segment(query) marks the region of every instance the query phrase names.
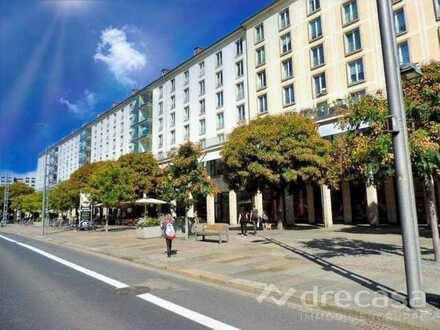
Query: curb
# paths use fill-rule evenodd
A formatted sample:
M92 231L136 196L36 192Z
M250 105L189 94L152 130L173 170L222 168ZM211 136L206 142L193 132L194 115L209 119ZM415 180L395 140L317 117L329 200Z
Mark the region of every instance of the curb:
M67 247L82 252L86 251L96 255L101 255L129 262L168 273L174 274L208 283L238 290L248 294L257 295L261 294L266 287L266 283L252 281L243 279L236 279L221 275L204 271L191 270L174 267L170 265L140 261L134 258L117 256L107 252L98 250L66 241L56 241L52 239L47 240L42 236L33 236L20 233L13 233L13 234L27 238L35 239L47 243L54 245ZM351 318L361 322L378 324L402 330L436 330L439 328L434 325L431 327L421 327L414 324L391 319L384 316L360 311L358 310L344 308L331 304L320 304L313 306L309 305L313 302L311 299L306 299L306 306L303 300L297 296L290 296L286 302L286 305L299 305L307 308L315 313L334 313L339 316ZM261 237L266 239L263 235Z

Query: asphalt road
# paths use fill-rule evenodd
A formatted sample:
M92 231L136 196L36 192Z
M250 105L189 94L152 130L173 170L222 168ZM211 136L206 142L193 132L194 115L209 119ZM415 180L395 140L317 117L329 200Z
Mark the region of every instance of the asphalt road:
M304 312L287 307L264 302L260 304L255 298L217 287L183 279L111 259L97 256L46 243L8 234L3 236L27 245L23 246L0 237L0 329L16 330L37 329L171 329L201 329L209 327L220 329L234 328L243 329L357 329L352 323L339 321ZM129 286L124 288L116 288L120 282Z

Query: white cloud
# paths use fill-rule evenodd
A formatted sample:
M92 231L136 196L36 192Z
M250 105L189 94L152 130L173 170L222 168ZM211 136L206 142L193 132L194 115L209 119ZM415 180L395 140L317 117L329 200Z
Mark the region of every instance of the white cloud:
M117 81L125 85L133 86L135 82L133 75L145 68L147 61L146 56L138 50L143 45L134 43L128 41L126 32L124 30L110 27L102 31L99 43L94 57L95 61L101 61L106 64L115 77Z
M68 111L78 116L82 117L89 113L93 111L97 101L96 98L96 94L87 90L85 90L82 97L75 102L69 101L66 97L61 97L57 100L60 104L65 105Z

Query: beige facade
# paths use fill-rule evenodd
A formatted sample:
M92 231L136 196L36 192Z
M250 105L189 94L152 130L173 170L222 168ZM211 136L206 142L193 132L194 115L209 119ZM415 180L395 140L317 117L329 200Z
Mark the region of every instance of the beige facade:
M244 23L247 40L249 92L251 117L260 116L259 97L267 96L267 113L274 114L286 111L298 111L320 108L322 114L329 113L324 104L330 105L339 99L345 99L352 94L359 92L374 93L385 88L376 3L374 0L340 1L287 0L278 2ZM394 2L393 9L398 15L394 18L396 25L401 31L397 37L398 44L405 48L406 42L409 50L402 49L402 60L420 64L440 59L439 30L436 9L436 0L403 0ZM283 99L283 88L293 84L294 101L288 105ZM291 59L293 64L293 77L283 77L283 62ZM325 75L325 89L318 93L315 89L314 76ZM262 65L258 63L258 52L263 46L265 53L265 61ZM259 86L259 77L264 70L267 82L265 87ZM287 41L283 52L283 37L288 39L290 33L291 51ZM265 35L258 40L260 34L262 25ZM351 80L350 65L355 78ZM320 31L313 39L311 33ZM311 5L316 5L316 10L312 11ZM288 9L288 20L284 17ZM313 25L318 31L313 32Z

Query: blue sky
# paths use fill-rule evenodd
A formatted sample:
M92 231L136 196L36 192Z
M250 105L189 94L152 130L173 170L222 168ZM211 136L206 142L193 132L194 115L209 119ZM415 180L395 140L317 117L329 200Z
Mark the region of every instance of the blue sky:
M191 56L194 47L207 45L236 28L243 20L273 1L271 0L37 0L0 0L0 171L7 170L16 173L25 173L35 170L38 155L47 145L55 142L70 132L110 107L112 103L123 100L133 88L139 88L158 77L162 68L171 68Z

